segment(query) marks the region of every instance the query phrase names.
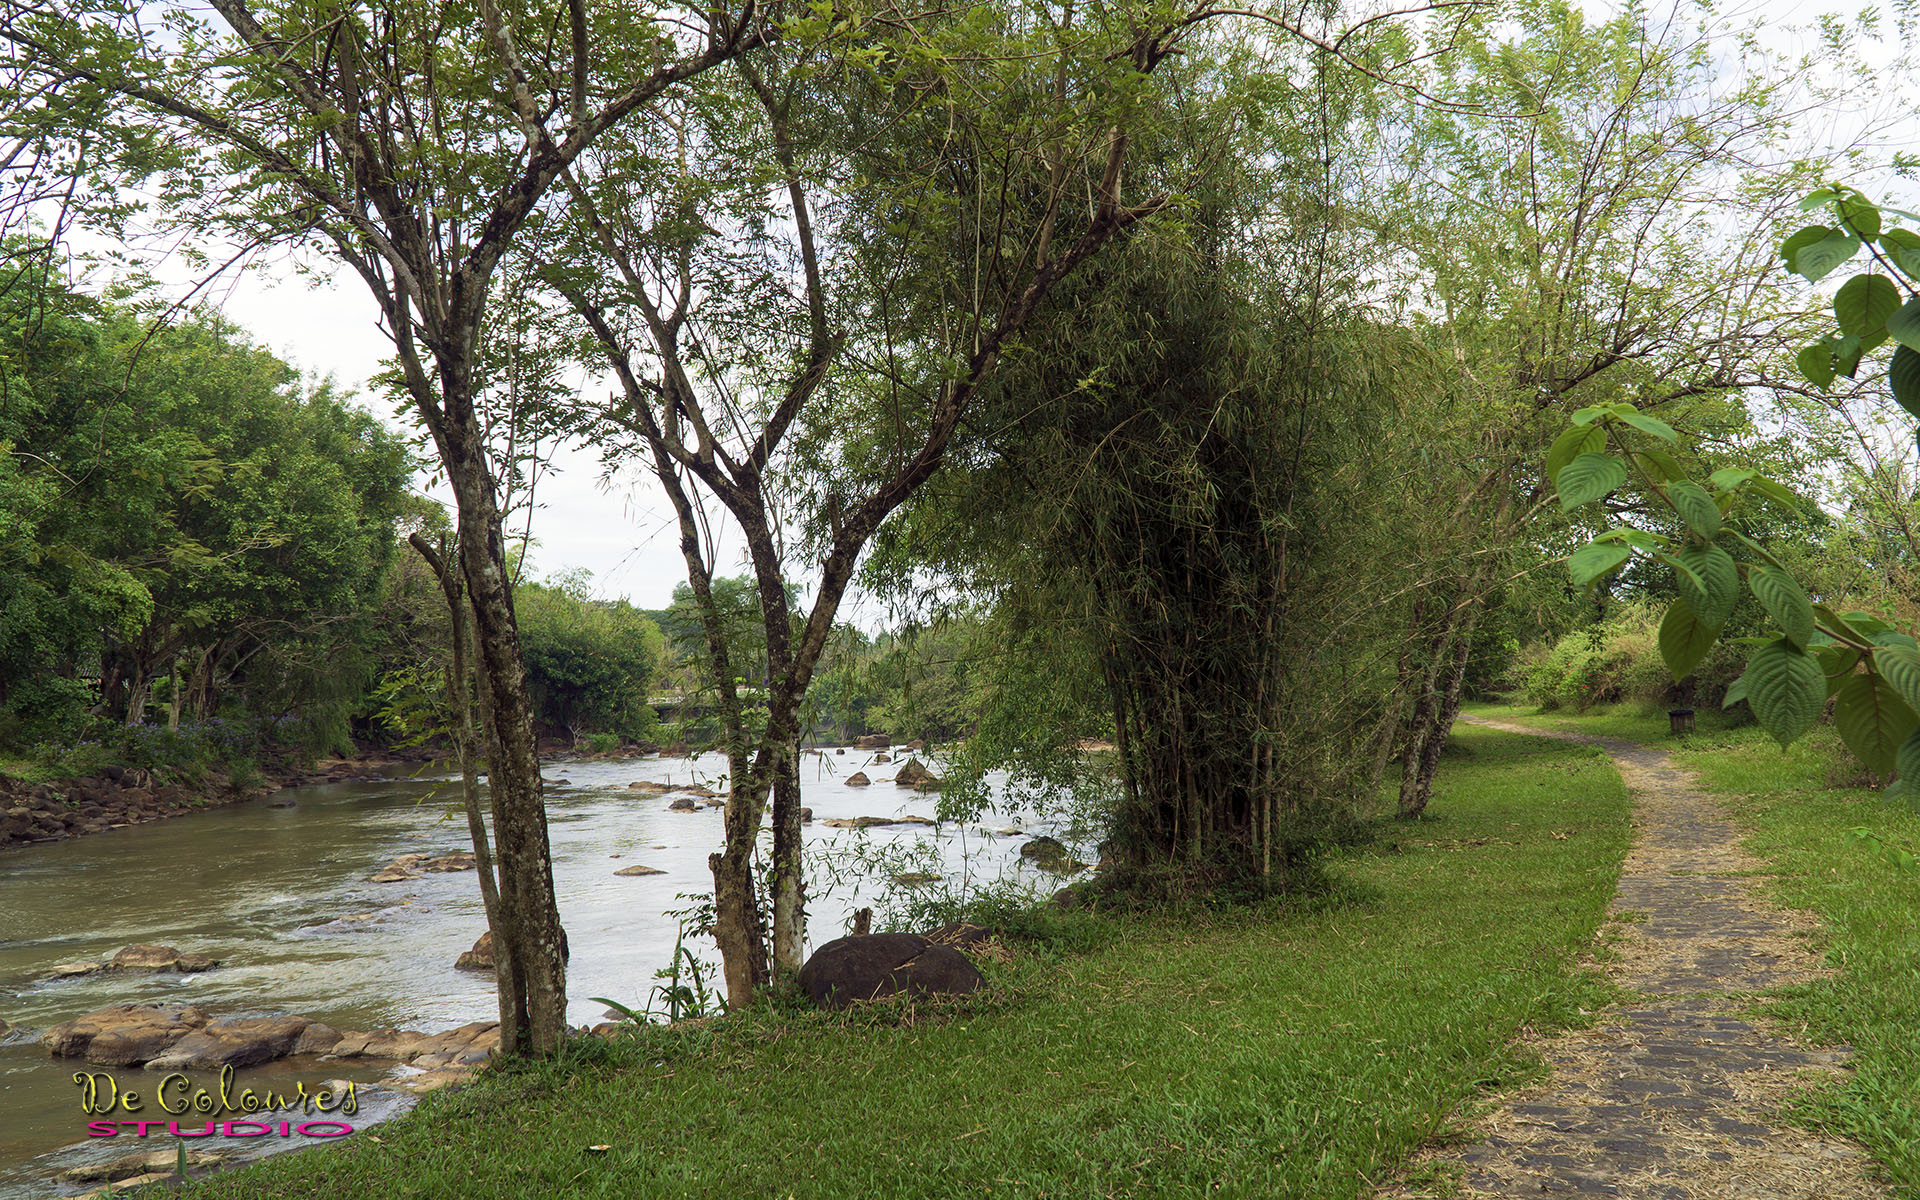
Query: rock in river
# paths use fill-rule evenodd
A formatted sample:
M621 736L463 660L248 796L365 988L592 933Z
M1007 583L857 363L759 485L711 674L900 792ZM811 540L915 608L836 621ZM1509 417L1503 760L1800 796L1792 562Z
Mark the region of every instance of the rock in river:
M162 1054L149 1059L144 1066L149 1070L217 1069L224 1066L243 1068L277 1060L290 1054L312 1022L304 1017L226 1018L213 1021L177 1041Z
M844 1008L858 1001L880 998L903 992L918 995L971 993L985 986L985 979L965 956L946 946L936 945L917 935L893 933L841 938L821 946L799 971L799 983L819 1007Z
M663 870L648 866L635 864L618 870L613 873L617 876L649 876L666 874Z
M42 1036L42 1042L54 1057L84 1057L91 1062L112 1066L137 1066L165 1052L173 1043L207 1025L210 1017L198 1007L124 1004L106 1007L74 1020L55 1025Z
M456 969L493 971L496 965L492 931L481 934L470 950L461 954L455 964Z
M863 787L870 786L872 780L863 772L855 772L846 779L844 785L850 787Z
M918 758L910 758L906 765L893 777L896 784L922 790L938 790L942 785L942 781L931 773Z

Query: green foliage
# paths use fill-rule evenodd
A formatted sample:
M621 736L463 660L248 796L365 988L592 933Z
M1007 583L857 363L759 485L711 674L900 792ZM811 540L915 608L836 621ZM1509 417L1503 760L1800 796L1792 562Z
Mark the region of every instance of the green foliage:
M579 739L591 733L612 734L636 740L649 739L656 733L656 716L647 701L665 646L661 630L652 619L625 601L598 601L590 598L590 577L577 573L545 583L522 582L515 592L515 605L530 692L539 721Z
M150 701L170 704L169 721L213 719L225 703L258 714L299 713L343 741L347 717L364 699L369 612L392 554L411 461L400 442L326 386L307 387L287 367L211 314L160 329L148 327L143 311L23 279L0 295L0 519L0 707L19 718L15 738L70 731L79 683L92 689L87 704L115 718L140 720Z
M1585 712L1596 706L1622 703L1662 707L1673 702L1714 703L1740 670L1740 657L1730 648L1714 648L1710 641L1700 644L1692 686L1679 690L1667 665L1676 609L1685 612L1684 602L1675 600L1656 623L1656 607L1644 601L1615 605L1601 623L1563 635L1549 647L1536 648L1515 667L1515 681L1529 701L1543 709Z

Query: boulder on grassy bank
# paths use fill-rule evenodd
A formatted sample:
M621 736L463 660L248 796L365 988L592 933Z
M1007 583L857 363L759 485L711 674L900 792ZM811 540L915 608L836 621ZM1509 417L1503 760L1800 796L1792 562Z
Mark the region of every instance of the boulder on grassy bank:
M986 980L966 957L950 947L934 944L917 935L894 933L841 938L821 946L800 969L798 982L818 1007L845 1008L856 1002L881 998L904 992L913 995L946 995L971 993L985 986Z

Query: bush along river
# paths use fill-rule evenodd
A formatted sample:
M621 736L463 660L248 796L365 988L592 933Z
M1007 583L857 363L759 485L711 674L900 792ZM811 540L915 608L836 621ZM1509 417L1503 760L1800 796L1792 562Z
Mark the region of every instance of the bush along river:
M105 1172L130 1173L133 1155L151 1156L148 1169L170 1170L180 1146L224 1163L346 1136L407 1109L406 1077L483 1056L495 1006L491 971L455 968L486 928L455 785L437 775L286 788L270 796L80 837L0 850L0 1197L10 1200L98 1189ZM612 1017L596 996L645 1010L681 938L681 914L712 886L706 859L721 843L721 809L700 790L724 788L721 757L553 761L546 766L553 871L570 948L569 1021L587 1027ZM867 749L807 756L802 800L812 811L811 943L834 939L884 888L1004 879L1043 895L1061 882L1023 862L1019 849L1044 828L996 819L997 830L931 825L936 796L891 782L909 758L882 766ZM237 1039L277 1039L273 1061L219 1071L207 1066ZM133 1030L71 1023L110 1005L164 1005ZM145 1052L105 1050L157 1035L152 1022L174 1021ZM855 884L849 864L887 864ZM710 938L688 939L694 953L711 958ZM437 1041L410 1039L402 1030L453 1034ZM870 786L847 786L855 772L871 778Z

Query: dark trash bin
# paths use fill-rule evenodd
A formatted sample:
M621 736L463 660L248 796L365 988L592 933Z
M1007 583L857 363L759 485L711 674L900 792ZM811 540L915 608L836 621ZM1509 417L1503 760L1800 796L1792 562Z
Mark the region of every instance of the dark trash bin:
M1694 708L1676 708L1668 710L1670 722L1670 733L1675 734L1688 733L1694 731L1695 713Z

